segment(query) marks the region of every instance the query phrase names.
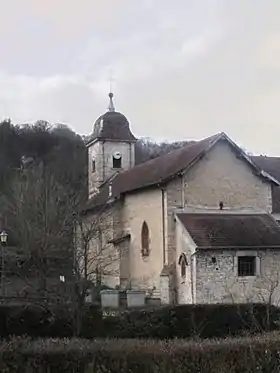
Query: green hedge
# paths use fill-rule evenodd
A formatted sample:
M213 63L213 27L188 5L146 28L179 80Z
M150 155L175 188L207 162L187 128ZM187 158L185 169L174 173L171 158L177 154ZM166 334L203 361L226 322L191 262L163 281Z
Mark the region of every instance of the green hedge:
M220 341L187 342L183 340L170 341L120 340L91 341L79 340L40 340L32 342L25 340L17 340L0 344L0 371L7 373L31 373L35 372L46 373L131 373L176 373L222 373L226 372L243 373L253 373L260 372L275 373L280 371L280 359L279 355L280 345L280 336L271 334L258 337L220 340Z
M85 308L79 318L81 323L80 337L87 338L101 337L106 338L124 338L165 339L198 337L205 338L236 336L274 330L278 328L276 321L280 320L279 309L261 304L250 304L230 305L223 304L219 305L192 305L160 307L152 309L135 310L120 312L118 316L102 317L100 309L94 305ZM0 338L6 338L10 336L21 336L26 335L33 338L44 337L64 338L73 336L75 328L75 317L72 309L67 305L60 305L51 308L35 306L2 306L0 308Z
M50 307L35 305L0 305L0 338L6 338L10 336L22 336L26 335L34 338L41 337L53 337L57 338L72 337L75 330L75 314L73 309L68 305L58 305ZM94 306L84 307L81 317L81 326L80 335L84 338L91 338L102 333L102 315L99 307Z
M104 319L103 337L128 338L146 338L161 339L184 338L194 337L207 338L233 336L238 336L246 334L253 334L264 331L269 331L278 329L276 321L280 320L280 310L275 307L262 304L215 304L211 305L190 305L159 307L160 308L128 311L120 313L118 316L111 316Z

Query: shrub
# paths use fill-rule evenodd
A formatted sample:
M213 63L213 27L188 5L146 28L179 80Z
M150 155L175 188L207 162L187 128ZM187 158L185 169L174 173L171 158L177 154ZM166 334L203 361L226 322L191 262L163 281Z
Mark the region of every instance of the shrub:
M259 304L228 305L222 304L220 305L193 305L160 307L153 309L136 310L120 312L118 316L102 317L100 310L97 306L87 306L79 317L81 324L80 337L87 338L101 337L114 338L138 338L166 339L198 337L203 338L234 336L249 334L254 334L261 331L276 330L275 322L280 314L278 308ZM44 337L64 338L73 336L75 321L73 309L68 305L59 305L49 308L32 305L28 306L17 306L1 305L0 310L0 338L6 338L10 336L21 336L26 335L33 338Z
M73 335L74 327L74 320L73 311L69 305L59 305L51 307L46 307L34 305L0 305L0 338L6 338L10 336L21 336L26 335L32 337L55 337L59 338L70 337ZM89 307L85 307L82 315L81 336L87 338L93 337L96 335L100 335L100 329L102 326L102 316L99 308L95 306L91 306Z
M215 304L211 305L186 305L171 307L171 306L152 309L128 311L120 313L119 316L107 317L104 321L104 336L122 338L148 338L165 339L194 337L207 338L233 336L248 334L253 334L262 331L275 330L276 326L275 322L278 318L279 314L279 309L275 307L262 304Z
M69 340L40 340L36 341L24 340L16 340L0 344L0 371L7 373L31 373L35 372L64 373L72 372L83 373L127 373L131 372L138 373L173 373L192 373L196 372L205 373L229 372L242 373L262 372L273 373L279 372L280 366L279 352L280 344L279 334L268 334L263 336L211 341L207 340L198 342L181 340L169 341L121 340L88 341L75 339Z

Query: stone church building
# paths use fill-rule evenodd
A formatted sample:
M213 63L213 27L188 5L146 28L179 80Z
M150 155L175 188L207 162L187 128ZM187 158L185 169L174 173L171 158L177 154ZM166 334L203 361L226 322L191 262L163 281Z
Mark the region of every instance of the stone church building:
M91 242L89 256L95 260L88 261L90 267L106 265L99 271L103 281L113 288L122 289L141 289L146 291L147 297L159 300L162 304L177 303L201 303L241 301L265 301L272 297L275 304L280 294L280 227L277 222L280 218L280 159L267 157L250 157L224 133L219 133L135 166L135 139L126 116L114 110L113 94L109 94L110 101L108 111L97 119L88 146L88 201L84 210L84 220L86 224L96 224L97 230Z

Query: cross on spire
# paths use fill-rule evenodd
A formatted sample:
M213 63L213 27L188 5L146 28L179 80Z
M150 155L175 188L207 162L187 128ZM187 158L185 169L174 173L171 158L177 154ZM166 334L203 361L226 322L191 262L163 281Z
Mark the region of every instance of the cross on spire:
M113 112L115 111L115 109L113 101L113 86L112 88L114 79L113 76L112 69L110 69L109 80L110 87L109 98L109 102L108 111Z

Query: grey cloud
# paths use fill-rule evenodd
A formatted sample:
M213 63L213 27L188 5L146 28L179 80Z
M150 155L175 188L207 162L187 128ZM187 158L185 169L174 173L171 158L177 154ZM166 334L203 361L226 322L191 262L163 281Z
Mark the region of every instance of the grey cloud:
M28 0L29 5L14 14L23 33L17 34L8 26L5 41L1 38L0 46L6 58L2 59L0 67L0 117L8 116L19 122L40 119L68 123L82 134L90 132L94 121L107 107L108 76L110 67L114 70L116 81L114 85L116 108L126 114L136 135L165 139L199 138L220 131L225 131L244 147L252 151L279 154L278 141L280 130L278 123L280 112L278 101L280 81L280 47L279 0L264 1L260 0L214 0L210 2L199 0L170 2L166 0L124 1L85 1L83 7L71 0L66 12L63 1L56 7L57 2L48 1L40 10L33 0ZM8 8L7 14L10 18L12 14Z

